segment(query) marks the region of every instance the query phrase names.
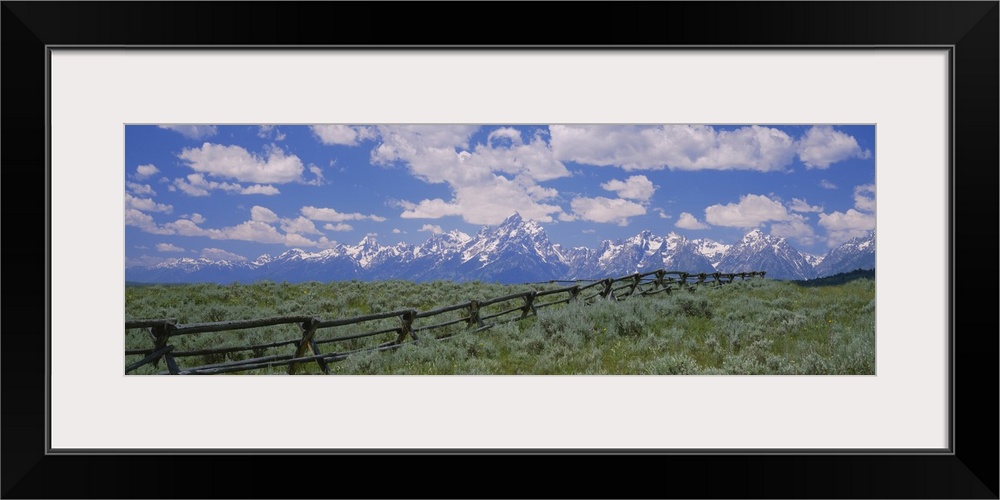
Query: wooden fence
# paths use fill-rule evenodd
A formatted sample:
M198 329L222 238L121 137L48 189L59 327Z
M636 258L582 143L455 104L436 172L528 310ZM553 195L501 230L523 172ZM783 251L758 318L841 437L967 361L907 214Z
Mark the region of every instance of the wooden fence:
M405 309L340 319L324 320L309 316L288 316L249 320L180 324L173 319L138 320L125 322L125 333L146 332L151 339L152 347L147 349L126 349L125 356L144 356L124 368L126 374L153 362L157 367L161 358L168 369L160 374L214 374L238 372L287 365L289 374L298 373L304 363L315 363L325 374L330 372L328 363L340 361L357 352L389 350L426 339L441 340L448 338L453 334L435 337L428 333L456 325L463 325L462 331L479 332L505 322L521 320L537 314L538 309L574 301L619 300L635 296L646 296L699 285L719 285L764 276L766 272L726 273L692 273L659 270L616 278L564 281L575 284L557 289L527 291L485 300L475 300L425 311ZM261 328L276 325L296 325L300 337L254 345L178 351L168 342L175 337ZM178 365L178 358L246 352L261 353L265 350L292 345L294 352L184 368ZM352 347L350 343L359 339L376 339L376 346ZM362 325L362 331L336 335L336 330L351 325ZM322 352L321 346L340 344L347 347L331 352ZM385 325L386 320L392 320L393 325Z

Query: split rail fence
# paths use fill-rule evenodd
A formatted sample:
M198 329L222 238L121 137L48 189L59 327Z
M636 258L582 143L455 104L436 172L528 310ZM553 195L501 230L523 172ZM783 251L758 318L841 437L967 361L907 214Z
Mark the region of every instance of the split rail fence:
M700 285L720 285L764 276L766 272L724 273L692 273L658 270L601 280L550 281L549 284L570 282L574 285L555 289L527 291L484 300L475 300L425 311L403 309L348 318L325 320L310 316L287 316L248 320L180 324L174 319L160 319L125 321L125 333L148 333L153 346L147 349L126 349L125 356L144 356L124 367L126 375L147 364L158 366L162 359L167 370L159 373L172 375L229 373L287 366L289 375L301 371L303 364L315 363L323 373L330 373L329 363L340 361L353 354L369 351L385 351L427 339L443 341L456 333L435 337L430 332L461 324L463 332L480 332L502 323L521 320L536 315L539 309L573 301L618 300L636 296L647 296ZM253 329L277 325L296 325L301 337L260 344L180 351L170 344L171 339L183 336ZM291 345L295 352L182 368L178 363L179 358L213 355L223 357L231 353L250 352L256 353ZM352 325L362 325L361 331L329 336L324 335ZM361 339L376 339L376 345L357 347L350 344ZM344 349L323 353L321 346L342 344ZM379 343L378 337L388 338Z

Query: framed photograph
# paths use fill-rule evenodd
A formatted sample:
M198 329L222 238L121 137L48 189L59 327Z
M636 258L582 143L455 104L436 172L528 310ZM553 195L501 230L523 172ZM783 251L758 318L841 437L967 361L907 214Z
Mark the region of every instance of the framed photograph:
M444 495L440 486L413 486L422 462L463 474L476 473L481 454L533 476L556 461L600 460L618 471L576 488L540 475L546 495L760 497L997 497L996 431L973 422L996 422L996 391L973 391L969 380L995 380L996 348L995 325L955 311L957 297L988 294L989 258L960 259L955 220L996 214L998 3L730 4L719 26L666 30L653 21L707 16L714 4L673 4L609 9L634 24L609 46L586 36L572 47L487 40L490 30L445 44L432 37L435 21L379 40L360 27L326 39L318 33L385 16L392 25L431 13L415 6L331 5L332 17L315 4L109 4L4 2L5 124L7 184L45 186L45 209L8 208L8 214L44 213L42 306L24 296L7 303L45 318L45 336L22 335L10 327L4 339L4 453L3 496L288 496L287 481L218 476L210 493L184 481L219 463L254 464L269 477L299 477L304 462L358 475L412 460L395 485L376 485L376 496ZM526 320L498 335L435 343L435 317L476 332L507 313ZM194 341L220 324L252 330L236 344ZM810 292L804 285L854 270L870 272L852 284ZM489 496L525 496L524 484L504 480L491 476ZM587 351L589 335L609 325L620 341ZM386 292L365 288L373 280L396 280L417 277ZM337 284L305 287L320 264ZM643 257L612 250L638 237ZM654 321L678 338L640 335ZM608 11L584 3L582 18L606 18ZM734 306L753 285L759 304ZM250 321L287 318L288 331ZM215 306L223 295L244 297L230 309ZM754 281L755 266L768 266L769 280ZM207 282L216 284L143 287L135 284ZM639 473L644 479L622 486L621 473ZM626 301L656 292L670 301ZM474 282L473 292L441 284ZM267 26L246 38L242 26Z

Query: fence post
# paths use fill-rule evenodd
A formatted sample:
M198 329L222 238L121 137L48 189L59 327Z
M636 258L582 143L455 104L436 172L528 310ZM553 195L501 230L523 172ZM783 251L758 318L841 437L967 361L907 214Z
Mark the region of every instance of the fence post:
M573 302L577 300L580 293L580 289L579 285L574 285L570 291L571 296L569 302Z
M419 340L417 336L412 330L412 325L416 315L417 311L413 309L403 312L400 318L402 323L400 332L395 341L395 344L401 344L406 338L408 336L412 337L415 342Z
M480 317L480 310L479 301L475 300L471 300L469 306L469 311L468 326L471 327L476 326L483 327L483 323Z
M614 282L614 278L608 278L604 280L604 288L601 293L601 297L608 300L613 300L614 296L612 292L612 287Z
M654 282L653 290L663 287L663 282L665 274L665 271L661 269L661 270L656 271L656 278Z
M522 313L520 319L525 319L530 313L537 316L537 311L534 306L533 303L537 293L536 291L531 291L526 295L524 297L525 304L522 309Z
M299 342L295 353L294 358L299 358L304 356L307 349L311 350L314 355L319 356L321 353L314 338L319 320L316 318L310 318L309 320L299 324L302 334L302 338ZM317 359L316 362L323 372L329 374L330 370L326 363L321 359ZM288 374L293 375L299 370L299 362L289 364Z
M633 282L629 291L629 296L633 295L641 280L641 276L638 272L633 275Z
M176 324L176 320L166 320L161 324L150 327L149 333L154 337L154 351L158 351L167 347L167 343L173 331L177 329ZM166 351L161 357L165 360L168 370L171 375L175 375L180 371L170 351ZM151 362L157 367L160 357L158 357Z
M712 275L715 281L714 285L719 286L721 285L720 279L721 273L719 272L714 272L716 273L712 273Z

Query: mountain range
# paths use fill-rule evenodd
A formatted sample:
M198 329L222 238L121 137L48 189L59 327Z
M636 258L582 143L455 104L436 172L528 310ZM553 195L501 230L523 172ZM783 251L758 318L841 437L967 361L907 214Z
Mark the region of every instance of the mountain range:
M451 280L520 283L567 279L585 279L624 275L662 268L690 272L736 272L765 270L768 278L798 280L809 279L860 269L873 269L875 264L875 232L853 239L822 256L800 253L783 238L765 234L758 229L750 231L737 243L728 245L705 239L691 240L672 232L662 237L645 230L630 238L614 241L606 240L596 249L581 247L566 248L550 242L542 226L515 213L496 226L484 226L474 237L458 231L433 235L421 245L402 243L391 246L380 245L373 236L367 236L356 245L339 245L314 253L294 248L275 256L263 255L254 260L173 259L153 266L126 267L125 281L156 283L212 282L216 283L249 282L264 280L296 282L319 281L403 279L413 281Z

